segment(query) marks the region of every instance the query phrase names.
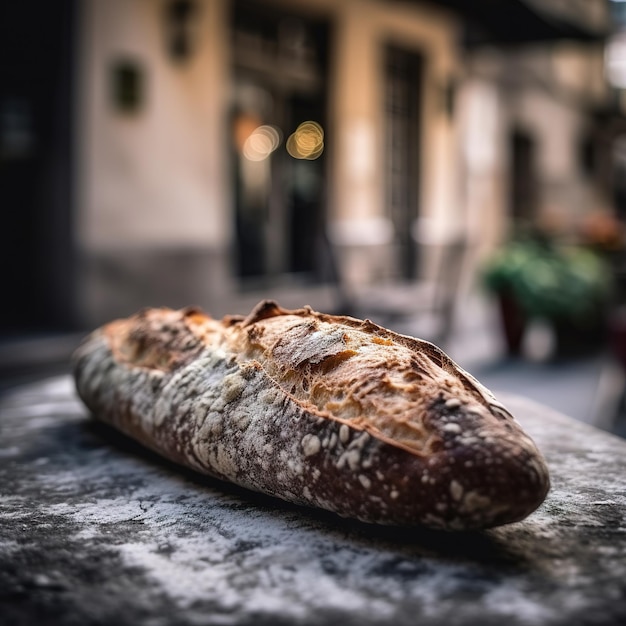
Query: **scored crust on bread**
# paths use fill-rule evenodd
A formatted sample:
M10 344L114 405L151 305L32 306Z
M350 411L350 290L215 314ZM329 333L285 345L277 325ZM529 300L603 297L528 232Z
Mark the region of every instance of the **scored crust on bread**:
M146 309L129 318L112 322L90 334L73 355L77 392L93 414L166 457L189 468L295 503L318 507L367 522L463 530L489 527L521 520L541 505L550 487L547 465L537 447L494 396L432 343L392 332L371 322L315 312L310 307L287 311L271 301L261 301L248 317L229 316L217 321L198 309Z

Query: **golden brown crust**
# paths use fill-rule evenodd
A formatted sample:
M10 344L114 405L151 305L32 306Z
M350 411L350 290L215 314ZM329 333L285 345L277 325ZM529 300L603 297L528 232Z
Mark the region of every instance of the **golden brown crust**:
M426 413L423 405L436 394L442 392L445 401L454 399L467 406L477 403L483 407L496 406L503 411L496 401L438 348L432 344L395 333L369 321L318 313L309 308L293 311L283 309L271 301L263 301L243 320L230 323L226 337L222 339L224 348L240 355L243 360L257 361L286 394L309 410L321 416L350 424L390 443L414 452L423 452L426 443L440 445L423 424ZM191 331L205 343L211 342L207 332L215 337L215 321L206 315L196 314L186 320Z
M289 312L270 301L263 301L246 317L230 317L218 322L196 309L141 311L137 316L107 325L76 353L77 390L94 413L178 462L252 488L298 502L381 523L417 523L446 528L481 527L518 520L537 508L549 488L547 468L538 450L507 411L483 387L433 344L394 333L371 322L313 312L309 307ZM104 361L117 378L116 392L103 399L102 387L111 383L102 372Z

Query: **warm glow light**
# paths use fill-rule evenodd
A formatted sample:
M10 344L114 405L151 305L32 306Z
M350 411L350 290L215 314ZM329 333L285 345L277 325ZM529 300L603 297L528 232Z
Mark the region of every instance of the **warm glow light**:
M271 153L277 149L281 141L281 135L279 129L273 126L267 125L261 125L256 128L247 138L244 143L242 151L245 158L252 161L261 161L269 157Z
M293 158L311 160L317 159L322 153L324 149L324 133L323 129L319 123L312 121L307 121L300 124L294 133L288 139L286 143L286 148L288 152Z

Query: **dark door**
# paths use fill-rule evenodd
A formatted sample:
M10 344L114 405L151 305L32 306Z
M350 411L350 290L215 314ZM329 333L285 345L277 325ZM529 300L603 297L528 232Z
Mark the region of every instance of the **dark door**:
M266 5L240 0L233 3L233 64L234 84L232 134L233 139L235 223L237 236L236 259L238 272L242 279L271 280L288 273L297 275L306 280L315 280L319 273L319 242L323 234L325 215L325 181L328 26L325 22L271 9Z
M41 2L33 0L0 3L0 199L1 213L0 236L0 267L2 271L0 319L1 334L61 329L72 326L74 321L74 269L71 230L71 141L72 45L76 4L71 0Z
M510 202L512 219L516 227L526 226L533 222L535 216L537 199L536 192L537 188L536 155L536 143L531 134L521 129L515 129L511 134L510 142L511 158L511 195Z
M420 124L423 63L421 54L389 45L386 50L385 78L386 154L385 152L387 210L395 231L395 241L397 274L402 278L410 279L415 277L417 269L417 252L411 229L419 215L419 203L420 183L419 178L421 133Z

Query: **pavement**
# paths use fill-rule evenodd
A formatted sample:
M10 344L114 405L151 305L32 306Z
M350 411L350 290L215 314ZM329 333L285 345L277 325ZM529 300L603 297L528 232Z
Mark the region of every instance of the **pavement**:
M502 340L498 318L492 302L480 294L472 294L465 298L458 309L453 330L448 340L440 346L458 363L477 378L497 396L499 392L510 392L537 402L584 422L626 438L626 409L622 404L622 395L626 385L626 378L622 369L612 356L610 346L600 346L589 354L567 359L556 359L551 357L551 338L548 330L539 326L532 328L524 342L523 356L515 358L508 357ZM0 340L0 391L47 376L69 373L69 357L85 332L76 333L5 338ZM428 319L410 317L386 324L398 332L429 339Z

